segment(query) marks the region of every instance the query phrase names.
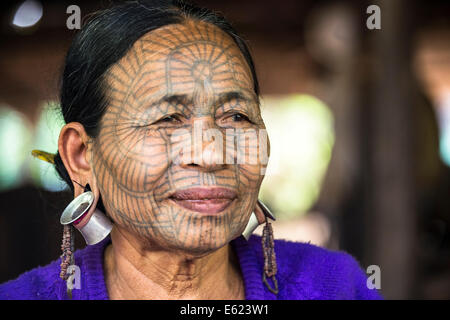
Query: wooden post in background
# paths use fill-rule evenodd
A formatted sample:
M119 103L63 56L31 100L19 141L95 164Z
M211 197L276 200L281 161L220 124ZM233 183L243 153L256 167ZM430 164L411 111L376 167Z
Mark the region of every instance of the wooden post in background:
M413 115L414 94L412 88L413 79L411 69L412 45L410 19L412 15L409 1L402 0L382 0L377 3L381 9L381 30L373 30L372 54L375 60L374 70L373 103L370 113L371 134L369 150L369 177L370 181L367 226L368 233L366 237L367 260L381 267L381 289L385 298L404 299L413 297L413 283L415 268L416 212L414 201L414 192Z

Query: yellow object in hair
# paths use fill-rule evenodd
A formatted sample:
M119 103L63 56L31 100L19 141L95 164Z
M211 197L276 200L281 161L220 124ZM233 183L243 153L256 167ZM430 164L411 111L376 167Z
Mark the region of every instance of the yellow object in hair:
M47 162L53 164L54 164L54 160L55 154L50 153L40 150L32 150L31 154L36 158Z

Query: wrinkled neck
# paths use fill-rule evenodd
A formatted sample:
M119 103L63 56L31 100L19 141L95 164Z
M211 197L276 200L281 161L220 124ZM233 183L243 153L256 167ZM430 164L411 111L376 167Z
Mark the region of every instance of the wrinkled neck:
M199 256L195 256L177 251L165 250L156 246L152 247L144 246L129 234L115 228L111 234L112 243L105 249L105 279L110 299L245 299L242 278L237 260L232 248L229 244L215 251Z

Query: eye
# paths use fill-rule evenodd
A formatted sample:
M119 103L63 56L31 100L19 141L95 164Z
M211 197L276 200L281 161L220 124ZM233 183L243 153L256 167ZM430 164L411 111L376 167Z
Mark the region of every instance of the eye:
M181 121L179 116L177 115L168 115L158 120L156 123L176 123L180 121Z
M241 113L236 113L231 116L231 119L236 122L242 122L244 121L251 122L247 116Z

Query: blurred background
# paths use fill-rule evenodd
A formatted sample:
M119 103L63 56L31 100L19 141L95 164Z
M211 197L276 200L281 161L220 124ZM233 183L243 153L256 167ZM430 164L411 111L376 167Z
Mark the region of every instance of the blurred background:
M249 43L261 85L263 114L271 141L271 157L260 197L275 213L274 233L276 238L308 242L336 250L345 250L358 259L364 270L371 264L381 268L381 293L388 299L450 299L450 2L443 0L391 0L369 1L312 0L203 0L196 3L224 14ZM58 216L73 197L50 165L31 156L32 148L55 152L60 128L64 124L58 112L58 83L64 57L75 31L67 28L67 6L79 5L82 21L92 12L110 5L113 1L3 1L0 21L0 283L16 277L25 271L59 258L62 232ZM365 11L372 3L380 7L381 29L369 30L366 23L372 14ZM81 237L77 237L77 247L84 247Z

